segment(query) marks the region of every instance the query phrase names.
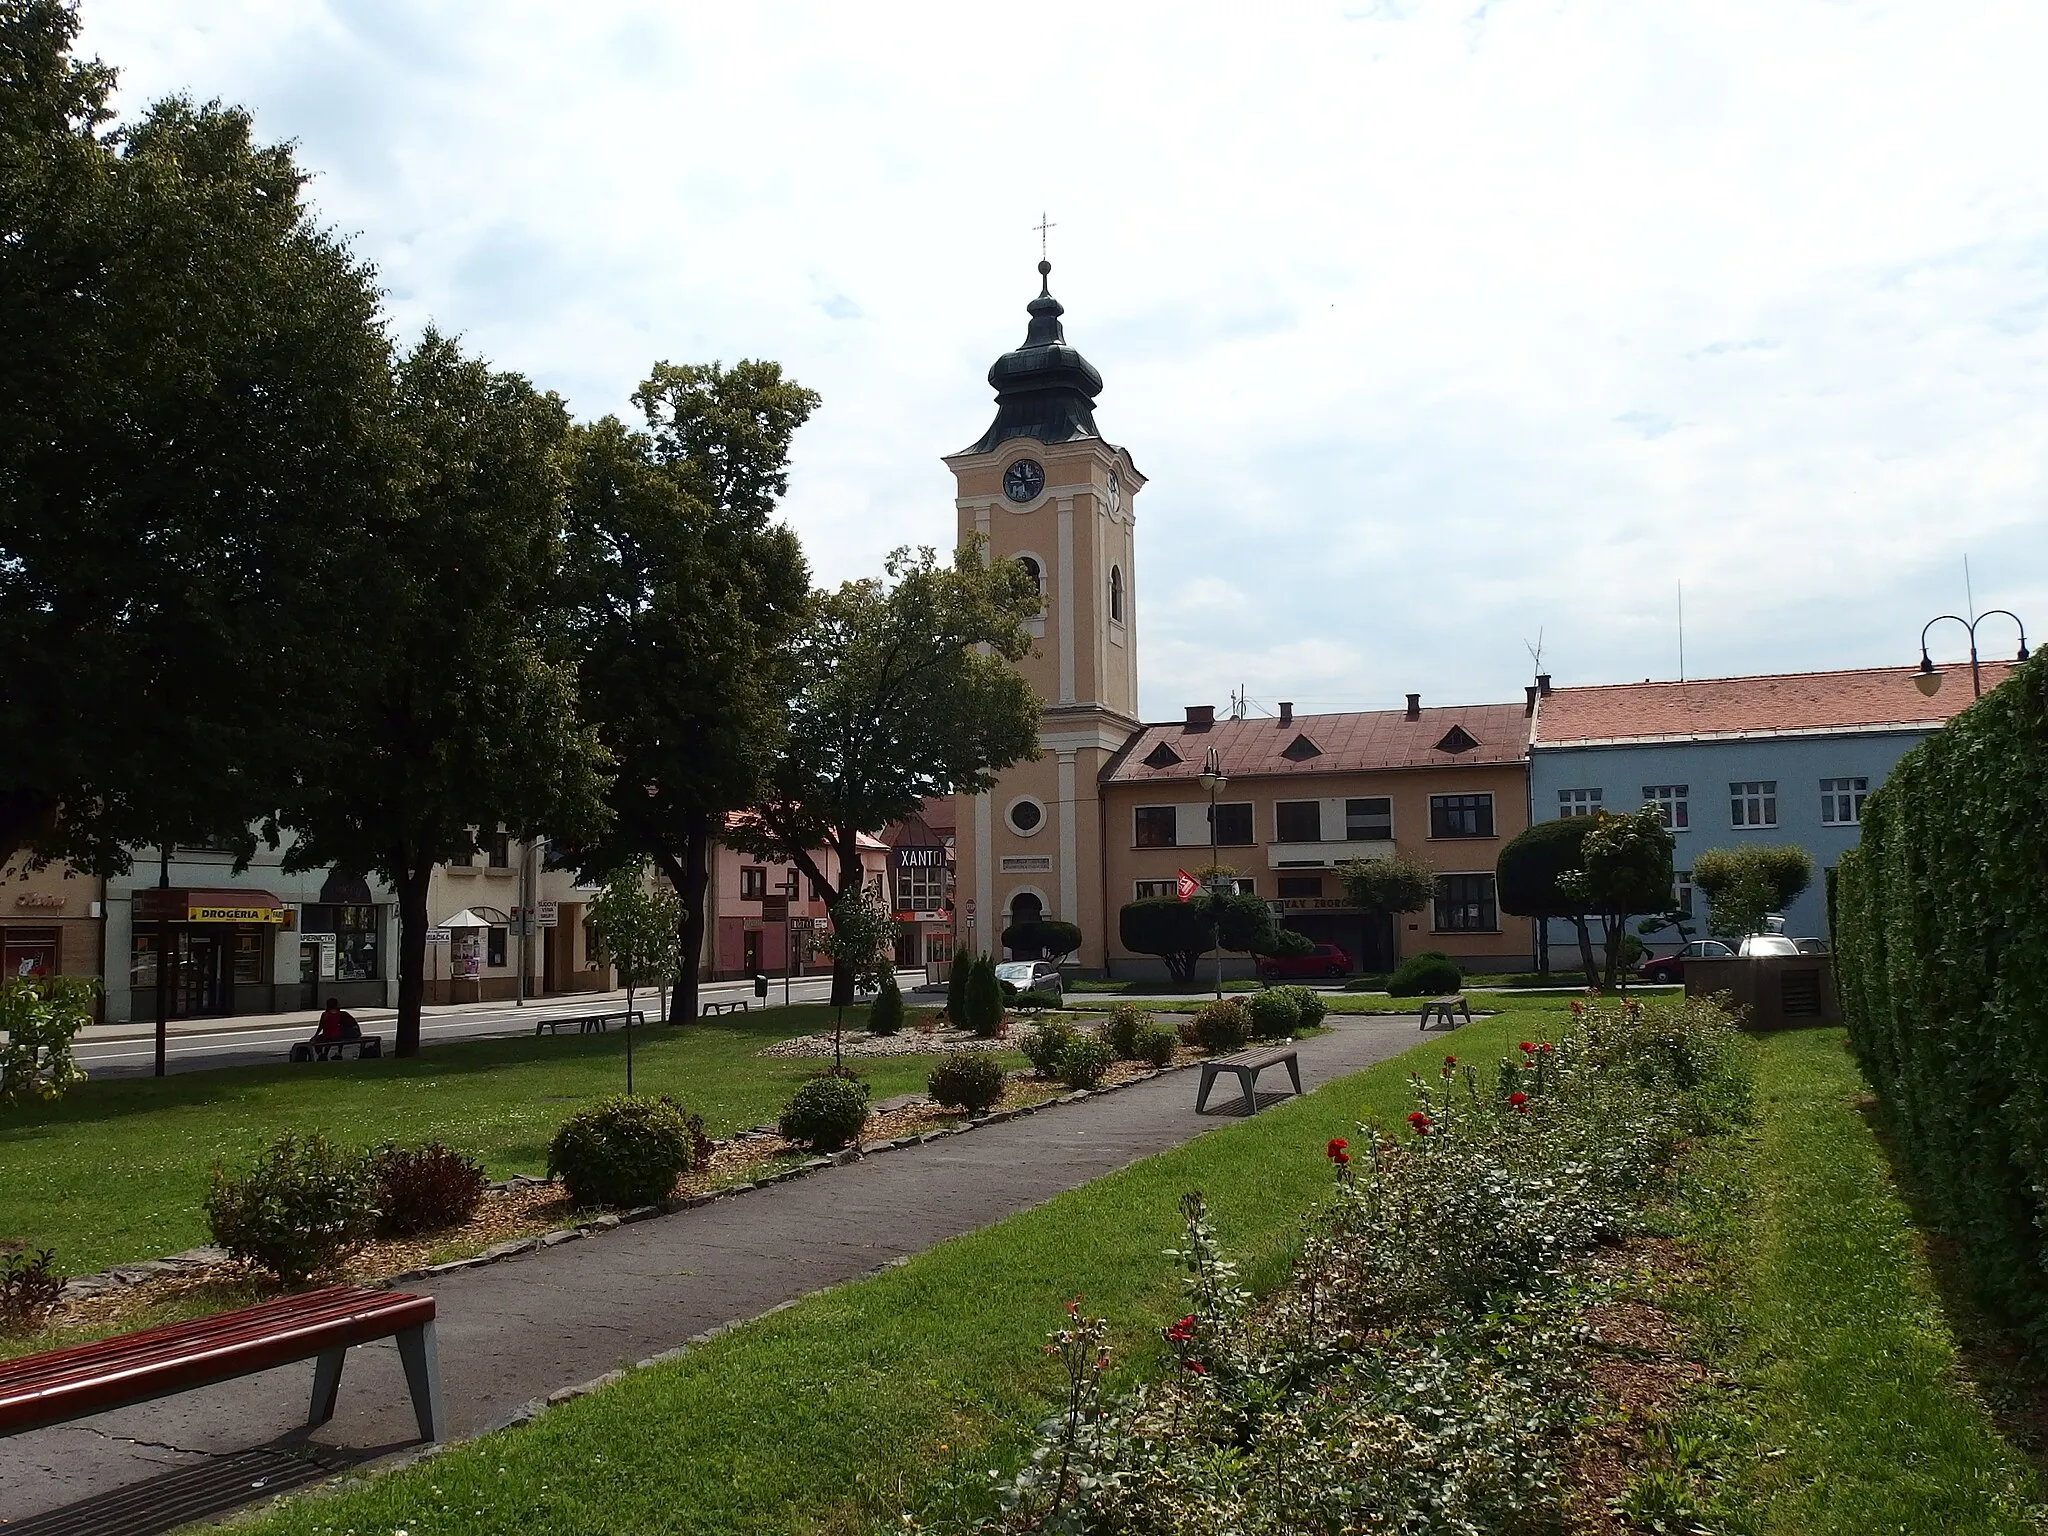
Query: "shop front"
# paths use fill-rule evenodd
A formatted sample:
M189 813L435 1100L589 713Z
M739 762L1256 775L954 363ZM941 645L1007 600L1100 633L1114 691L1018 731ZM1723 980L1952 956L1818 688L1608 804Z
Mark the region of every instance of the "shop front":
M155 1017L160 974L168 978L167 1016L174 1019L271 1012L277 1005L273 979L276 936L294 927L294 911L268 891L147 886L134 891L129 963L130 1017L138 1020Z

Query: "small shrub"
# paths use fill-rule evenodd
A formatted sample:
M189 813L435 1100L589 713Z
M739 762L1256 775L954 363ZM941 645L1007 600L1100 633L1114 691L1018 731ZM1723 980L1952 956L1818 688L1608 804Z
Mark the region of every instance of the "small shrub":
M1102 1033L1121 1059L1141 1059L1143 1054L1136 1045L1139 1032L1150 1022L1150 1015L1132 1004L1126 1003L1117 1006L1111 1013Z
M415 1150L386 1145L371 1156L370 1171L376 1185L379 1231L388 1236L405 1237L461 1225L473 1217L486 1189L485 1171L480 1164L436 1141Z
M1274 990L1283 991L1294 998L1299 1010L1298 1029L1308 1029L1318 1027L1328 1012L1327 1004L1322 995L1313 988L1301 985L1290 985Z
M0 1335L32 1332L43 1322L61 1299L65 1279L54 1270L54 1253L45 1248L33 1254L19 1253L8 1256L0 1266Z
M893 1036L902 1030L905 1020L905 1009L901 991L892 972L884 977L868 1012L867 1029L871 1034L879 1036Z
M1183 1017L1174 1026L1177 1037L1181 1044L1191 1047L1199 1047L1199 1034L1197 1022L1194 1017Z
M363 1154L336 1146L316 1131L302 1140L290 1132L279 1138L244 1176L230 1177L216 1162L205 1207L213 1240L235 1259L264 1268L289 1285L330 1272L371 1237L378 1216L375 1182Z
M1139 1027L1134 1037L1132 1055L1134 1059L1144 1060L1157 1067L1164 1067L1172 1062L1180 1042L1179 1033L1171 1026L1149 1021Z
M1254 995L1249 1001L1248 1008L1254 1033L1257 1037L1270 1039L1291 1038L1300 1021L1300 1005L1289 993L1291 989L1275 988Z
M696 1151L686 1119L671 1101L644 1096L612 1095L571 1116L558 1130L549 1147L548 1172L561 1178L574 1204L631 1207L654 1203L669 1196L679 1175L694 1165Z
M1057 1076L1060 1058L1079 1033L1074 1027L1062 1020L1050 1020L1039 1024L1021 1041L1020 1048L1040 1077Z
M1457 991L1463 985L1463 976L1458 966L1445 953L1426 951L1403 960L1388 980L1387 991L1391 997L1435 996Z
M1063 999L1057 994L1049 991L1033 989L1015 995L1011 1000L1011 1006L1020 1011L1036 1011L1052 1008L1060 1008L1063 1004Z
M1097 1087L1118 1057L1108 1041L1095 1034L1077 1034L1060 1057L1058 1065L1059 1075L1068 1087L1077 1089Z
M781 1116L778 1129L785 1138L821 1152L837 1151L857 1139L867 1119L870 1091L865 1080L847 1076L828 1075L810 1079L800 1087Z
M929 1074L926 1091L935 1102L945 1107L961 1109L970 1115L984 1115L1001 1100L1006 1087L1006 1074L992 1053L984 1051L963 1051L947 1055Z
M1253 1024L1250 1012L1243 1001L1235 997L1209 1002L1196 1014L1193 1023L1194 1043L1210 1054L1226 1054L1243 1048L1252 1036Z
M948 1023L955 1028L966 1028L966 989L973 967L973 957L964 945L956 948L948 974L945 1015Z

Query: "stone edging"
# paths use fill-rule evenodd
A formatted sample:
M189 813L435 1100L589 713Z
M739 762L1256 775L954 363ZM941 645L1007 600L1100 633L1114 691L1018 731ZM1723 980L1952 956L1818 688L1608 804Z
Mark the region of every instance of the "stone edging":
M1039 1103L970 1118L965 1124L856 1146L811 1159L779 1172L698 1195L671 1199L618 1212L607 1212L570 1226L496 1244L477 1255L395 1274L370 1283L381 1289L490 1264L646 1220L708 1205L872 1155L930 1142L1124 1088L1200 1064L1191 1062L1154 1068L1111 1086L1070 1091ZM218 1247L203 1245L167 1257L113 1266L101 1272L66 1279L62 1300L84 1300L168 1275L188 1273L226 1262L230 1255ZM487 1186L494 1192L541 1186L555 1181L530 1175L515 1175ZM611 1376L564 1391L573 1397L608 1381ZM545 1401L565 1400L559 1392Z

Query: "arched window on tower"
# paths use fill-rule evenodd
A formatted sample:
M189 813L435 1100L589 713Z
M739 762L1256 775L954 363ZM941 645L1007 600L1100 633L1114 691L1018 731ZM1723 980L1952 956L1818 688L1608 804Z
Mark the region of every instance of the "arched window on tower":
M1113 566L1110 574L1109 597L1109 615L1112 622L1124 623L1125 611L1124 580L1120 567Z
M1045 590L1045 581L1042 567L1038 559L1030 555L1019 555L1016 561L1031 578L1039 595L1039 606L1042 611Z

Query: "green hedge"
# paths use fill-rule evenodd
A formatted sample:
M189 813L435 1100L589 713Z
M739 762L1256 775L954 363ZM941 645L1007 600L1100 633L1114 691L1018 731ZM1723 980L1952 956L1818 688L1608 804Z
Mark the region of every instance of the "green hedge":
M1904 1156L1964 1252L1988 1301L2048 1343L2048 977L2048 656L2037 658L1903 759L1865 808L1860 848L1843 857L1835 883L1839 987L1851 1039Z

